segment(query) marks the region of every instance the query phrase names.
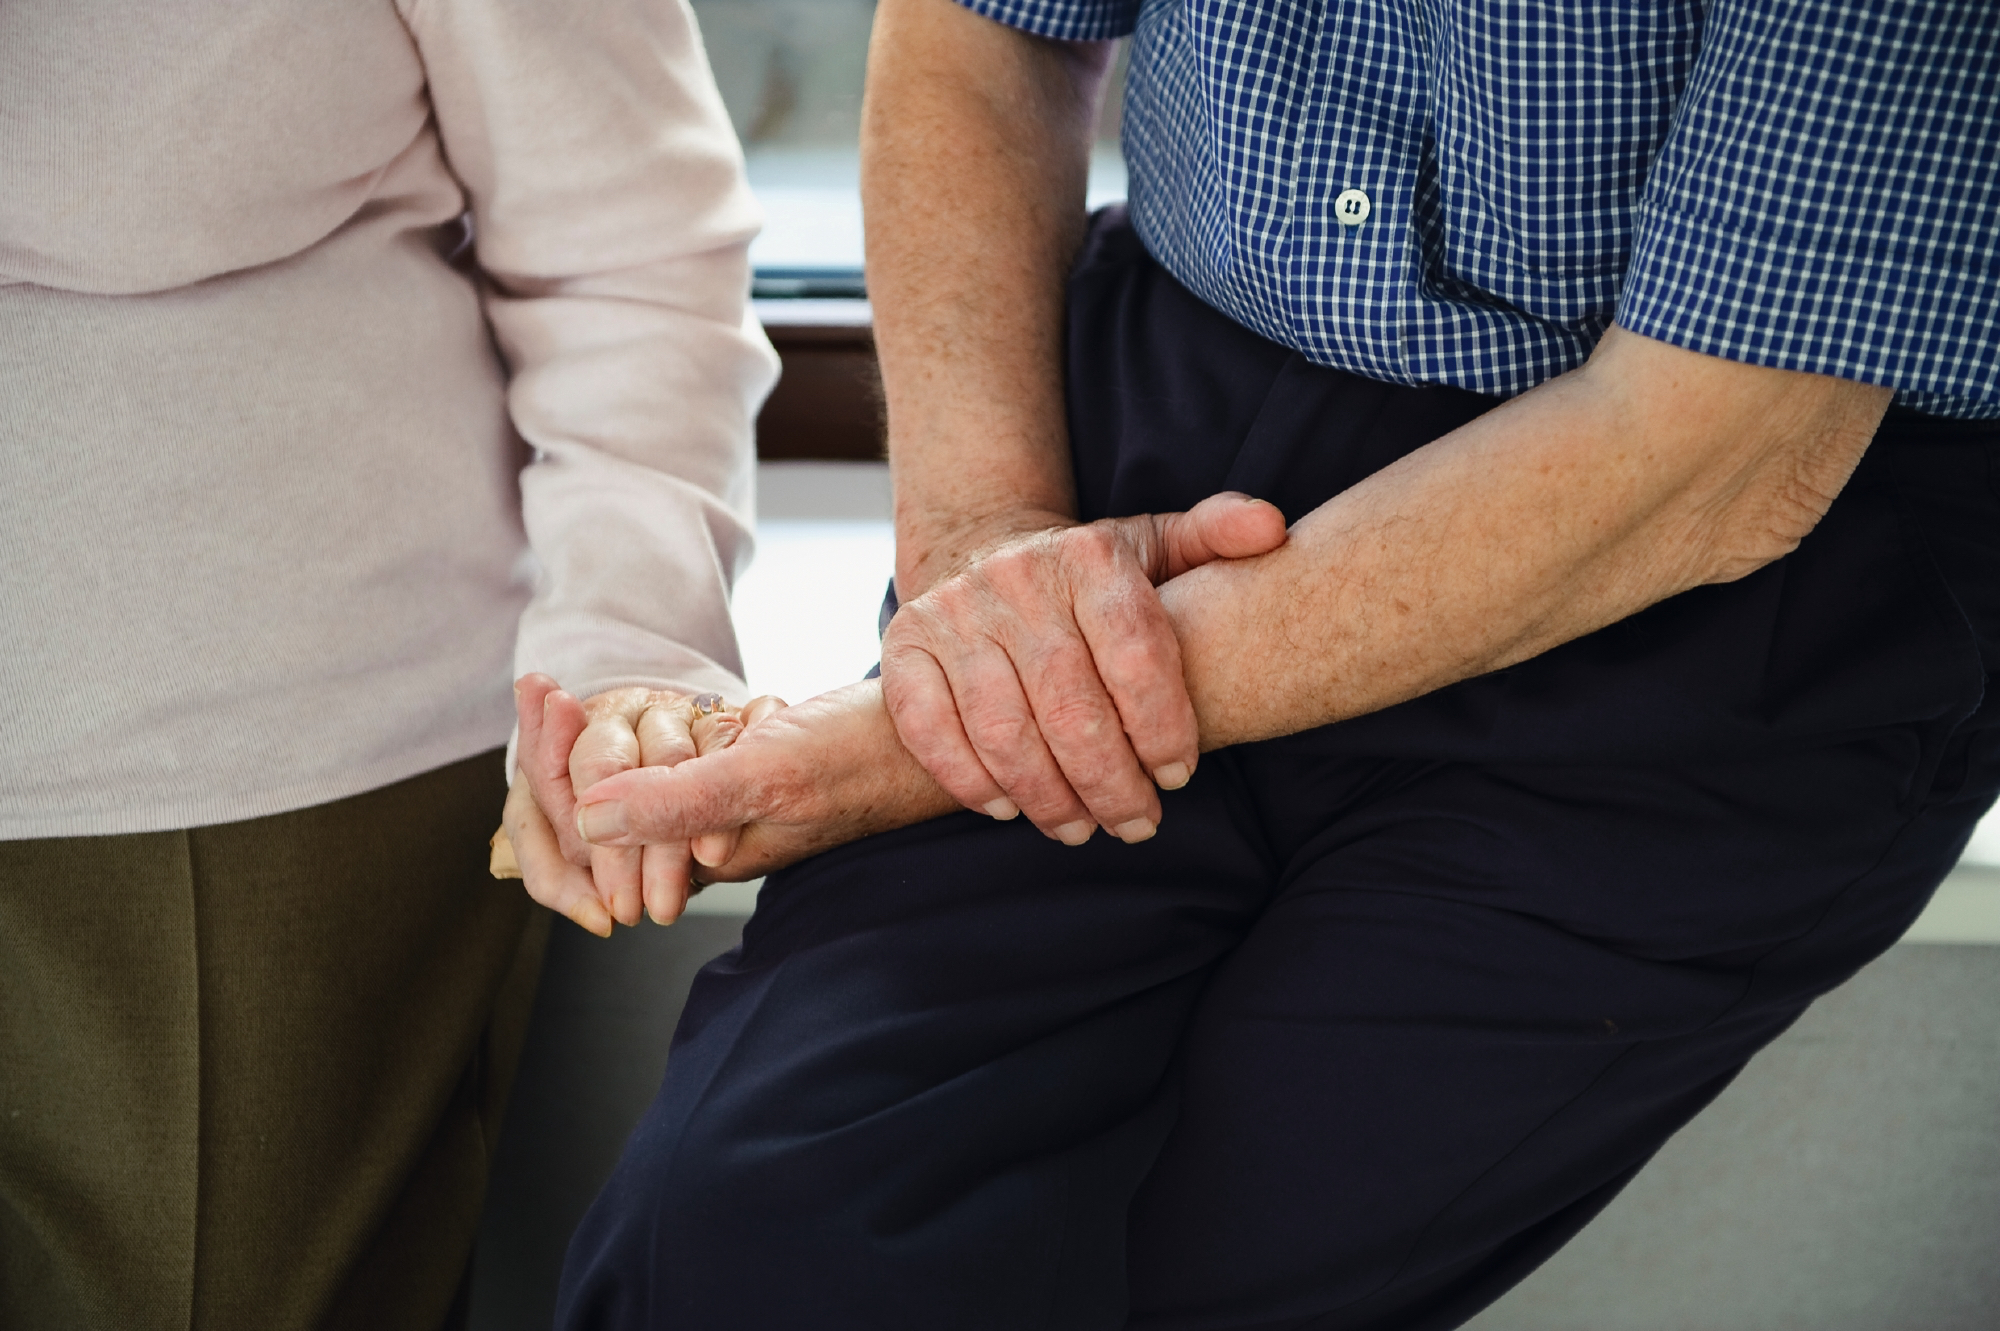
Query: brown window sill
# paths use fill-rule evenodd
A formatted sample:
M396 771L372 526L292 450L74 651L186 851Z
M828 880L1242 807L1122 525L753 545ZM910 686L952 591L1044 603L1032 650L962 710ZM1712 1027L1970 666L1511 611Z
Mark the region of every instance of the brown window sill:
M866 300L759 300L754 307L783 363L783 374L757 421L757 455L764 460L881 460L884 456L884 425L870 311Z

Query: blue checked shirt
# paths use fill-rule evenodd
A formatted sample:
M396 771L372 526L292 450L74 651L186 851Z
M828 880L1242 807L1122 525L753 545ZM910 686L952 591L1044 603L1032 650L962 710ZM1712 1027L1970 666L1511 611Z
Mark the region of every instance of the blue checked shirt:
M1187 287L1243 324L1321 363L1378 379L1511 395L1582 363L1609 323L1717 357L1894 386L1902 405L1943 416L2000 417L2000 0L1269 0L961 0L978 13L1044 36L1082 41L1134 34L1123 130L1133 222L1150 252Z

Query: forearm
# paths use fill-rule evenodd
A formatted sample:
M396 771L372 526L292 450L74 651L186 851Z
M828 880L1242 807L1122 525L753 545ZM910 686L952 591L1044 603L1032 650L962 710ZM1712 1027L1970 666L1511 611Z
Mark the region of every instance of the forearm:
M1718 361L1614 330L1589 366L1536 389L1427 446L1331 500L1298 523L1287 545L1261 558L1205 564L1161 588L1176 630L1205 749L1284 734L1364 714L1539 654L1699 584L1735 579L1790 551L1823 515L1867 445L1890 395L1886 389Z
M523 527L543 572L520 623L515 674L546 670L579 696L630 683L741 695L740 659L728 612L730 583L751 552L754 417L778 370L775 355L747 309L748 247L759 221L735 142L687 7L656 3L580 7L429 0L407 9L444 152L473 209L489 330L507 369L507 404L514 428L536 451L520 482Z
M1075 503L1063 412L1062 342L1064 279L1083 232L1088 150L1110 44L1057 43L1009 29L944 0L884 0L875 22L862 141L862 188L868 226L868 272L887 408L896 500L899 589L908 600L995 540L1074 517Z

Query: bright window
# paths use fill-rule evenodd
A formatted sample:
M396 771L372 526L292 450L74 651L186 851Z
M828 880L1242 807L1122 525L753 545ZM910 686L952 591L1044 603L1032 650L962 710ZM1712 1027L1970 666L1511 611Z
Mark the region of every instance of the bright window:
M863 237L858 188L858 131L869 34L874 10L873 0L693 0L722 97L746 151L750 180L767 213L766 229L752 248L759 297L862 295ZM1096 207L1125 197L1125 170L1116 142L1117 112L1122 86L1122 60L1109 95L1091 168L1089 206Z

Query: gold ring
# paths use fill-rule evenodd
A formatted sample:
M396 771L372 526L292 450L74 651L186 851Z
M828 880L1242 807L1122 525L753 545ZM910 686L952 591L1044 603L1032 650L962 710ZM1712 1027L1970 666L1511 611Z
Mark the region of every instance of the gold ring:
M716 692L706 692L691 698L691 705L695 717L699 717L727 711L727 706L721 694Z

